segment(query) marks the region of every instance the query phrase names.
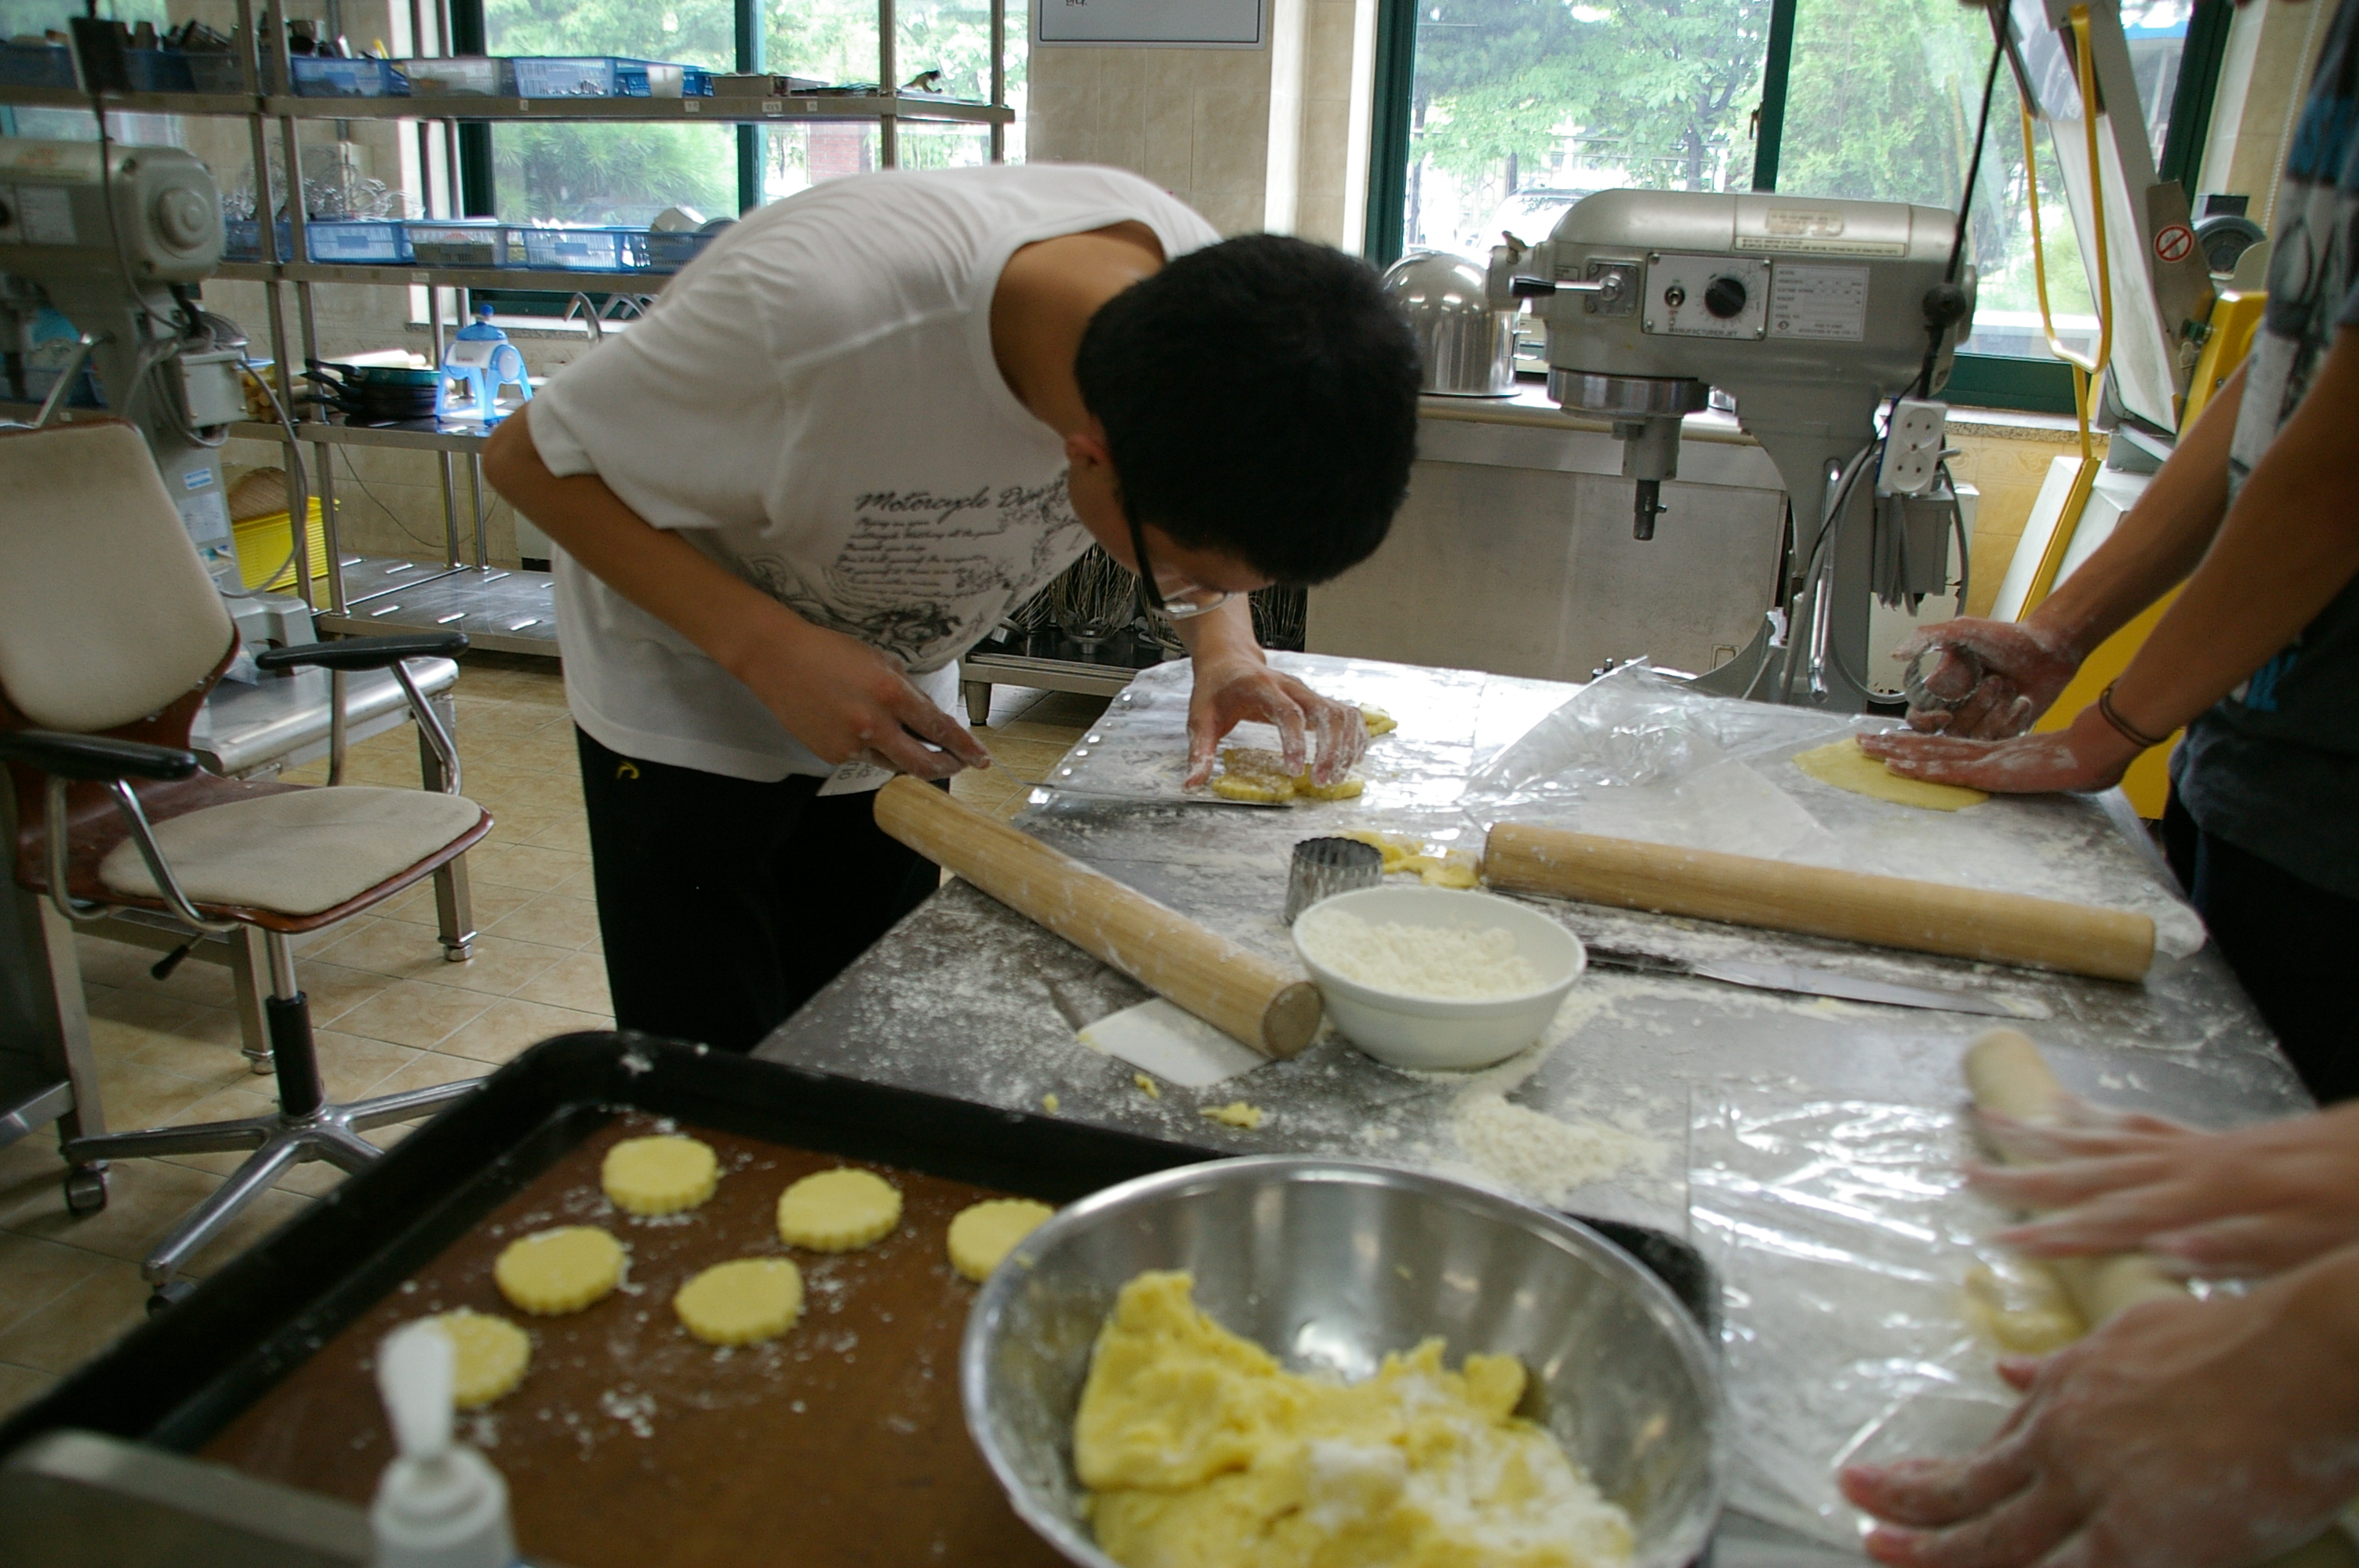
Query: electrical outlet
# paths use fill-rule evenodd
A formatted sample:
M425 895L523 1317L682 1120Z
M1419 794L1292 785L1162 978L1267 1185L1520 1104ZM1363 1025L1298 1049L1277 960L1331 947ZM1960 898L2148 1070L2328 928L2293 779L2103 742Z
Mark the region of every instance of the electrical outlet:
M1947 406L1941 402L1903 398L1894 411L1884 449L1876 486L1878 495L1922 494L1931 486L1945 446Z

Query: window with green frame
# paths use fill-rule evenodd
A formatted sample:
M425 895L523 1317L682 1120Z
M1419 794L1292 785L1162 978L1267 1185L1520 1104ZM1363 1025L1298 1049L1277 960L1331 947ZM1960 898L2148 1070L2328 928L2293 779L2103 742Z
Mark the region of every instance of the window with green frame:
M1615 187L1767 190L1956 207L1965 178L1992 42L1985 12L1951 0L1380 0L1366 254L1382 265L1416 247L1483 256L1503 229L1538 241L1581 195ZM2070 413L2071 372L2045 348L2034 290L2027 215L2032 179L2047 211L2063 211L2062 188L2044 138L2036 168L2026 169L2014 81L2001 70L1974 205L1973 252L1979 268L1975 330L1961 352L1947 395L1967 405ZM2231 0L2124 0L2123 21L2160 174L2192 188L2225 41ZM2093 308L2070 224L2044 223L2050 300L2061 338L2093 339Z

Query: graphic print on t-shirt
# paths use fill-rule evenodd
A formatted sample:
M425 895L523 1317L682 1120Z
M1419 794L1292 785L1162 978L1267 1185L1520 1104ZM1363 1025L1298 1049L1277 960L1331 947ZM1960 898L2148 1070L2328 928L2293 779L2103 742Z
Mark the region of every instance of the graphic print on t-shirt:
M747 556L741 564L748 579L805 619L898 656L912 672L924 673L945 665L1086 550L1091 538L1071 509L1063 472L1044 485L979 488L967 494L944 494L922 488L876 490L855 497L852 529L832 562L814 575L777 553Z

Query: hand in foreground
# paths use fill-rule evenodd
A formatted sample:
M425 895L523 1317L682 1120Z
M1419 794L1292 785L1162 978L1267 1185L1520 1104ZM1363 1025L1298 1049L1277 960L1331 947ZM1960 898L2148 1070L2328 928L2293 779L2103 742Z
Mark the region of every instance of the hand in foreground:
M790 732L826 762L868 760L923 780L945 778L967 766L988 768L990 754L973 736L911 685L897 659L853 638L794 618L733 664L732 670Z
M2031 625L1962 618L1920 629L1895 648L1893 656L1906 663L1929 649L1940 651L1924 666L1924 685L1944 700L1965 699L1955 710L1911 708L1907 719L1917 730L1975 739L1999 739L2021 733L2053 703L2077 671L2082 656L2055 635ZM1983 673L1975 679L1975 664Z
M1840 1477L1845 1497L1883 1521L1864 1544L1876 1562L1923 1568L2251 1568L2317 1537L2359 1488L2359 1359L2351 1353L2358 1254L2347 1254L2239 1297L2147 1303L2124 1313L2082 1342L2040 1361L2013 1357L2000 1370L2027 1395L1998 1435L1972 1457L1847 1468Z
M1902 776L2006 794L2102 790L2118 783L2140 751L2109 725L2093 705L2065 730L2026 734L2001 741L1968 740L1943 734L1913 734L1897 731L1861 736L1860 750L1885 762L1889 771Z
M1314 781L1324 784L1341 777L1361 756L1368 741L1364 718L1356 708L1324 697L1296 678L1274 669L1256 655L1233 654L1219 657L1197 656L1188 720L1190 755L1185 787L1200 786L1212 776L1219 741L1240 721L1261 719L1277 727L1285 767L1293 773L1309 765Z
M1993 1140L2013 1155L2044 1163L1972 1169L1973 1185L2009 1206L2042 1214L2040 1219L1999 1234L1998 1240L2038 1258L2147 1250L2182 1272L2214 1278L2274 1274L2359 1242L2359 1103L2343 1107L2218 1133L2197 1132L2151 1119L2129 1119L2104 1127L2038 1128L1992 1116L1982 1119Z

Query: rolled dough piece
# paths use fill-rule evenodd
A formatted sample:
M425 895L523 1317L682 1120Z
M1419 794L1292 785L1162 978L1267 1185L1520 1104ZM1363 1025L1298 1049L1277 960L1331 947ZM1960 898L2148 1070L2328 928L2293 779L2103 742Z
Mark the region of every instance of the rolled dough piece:
M1472 890L1479 885L1479 861L1471 851L1452 849L1439 855L1418 854L1404 857L1399 870L1415 871L1425 885L1457 890Z
M1965 1074L1978 1108L2027 1122L2055 1124L2062 1119L2066 1095L2034 1044L2018 1031L1994 1028L1970 1044L1965 1059ZM2062 1284L2083 1322L2093 1328L2125 1308L2145 1301L2186 1296L2186 1287L2141 1253L2106 1257L2058 1259L2044 1260Z
M1049 1206L1030 1199L987 1200L966 1208L952 1219L948 1233L948 1256L954 1269L962 1276L978 1283L987 1279L1011 1249L1055 1213Z
M1905 777L1890 773L1882 762L1863 752L1855 736L1797 754L1792 761L1804 773L1840 789L1902 805L1950 812L1985 803L1990 797L1985 791Z
M717 1346L753 1344L783 1334L799 1318L804 1295L799 1270L790 1260L771 1258L733 1260L704 1270L681 1287L673 1299L674 1310L688 1331L699 1339Z
M2038 1262L2017 1257L1972 1265L1964 1281L1964 1306L1967 1322L2000 1350L2010 1355L2046 1355L2080 1338L2087 1332L2058 1277Z
M1363 716L1367 733L1372 740L1392 732L1397 729L1397 720L1383 709L1370 707L1362 707L1360 710Z
M590 1227L563 1227L520 1238L504 1249L495 1264L495 1281L503 1296L520 1310L540 1315L556 1315L582 1310L608 1295L621 1281L626 1258L623 1247L608 1232Z
M810 1174L788 1186L778 1200L776 1217L781 1238L788 1244L825 1252L842 1252L867 1247L893 1232L902 1214L902 1195L893 1185L869 1171L847 1167Z
M492 1403L519 1386L530 1364L531 1340L520 1327L504 1318L462 1308L422 1320L443 1333L452 1346L453 1400L458 1409L472 1410Z
M709 1145L690 1137L664 1135L625 1139L610 1148L602 1164L602 1189L616 1206L633 1214L647 1217L663 1216L696 1207L711 1197L716 1189L720 1172L716 1154Z
M1258 1108L1241 1100L1223 1106L1202 1108L1200 1113L1202 1117L1240 1130L1257 1130L1262 1123L1266 1114Z

